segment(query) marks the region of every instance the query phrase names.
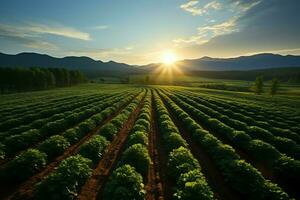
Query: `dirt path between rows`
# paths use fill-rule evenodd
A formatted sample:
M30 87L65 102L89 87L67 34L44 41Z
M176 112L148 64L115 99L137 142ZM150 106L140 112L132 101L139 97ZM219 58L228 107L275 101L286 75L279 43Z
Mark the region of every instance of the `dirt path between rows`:
M179 120L174 114L168 105L168 104L165 99L161 96L160 96L164 103L169 113L171 118L180 131L182 137L186 140L193 155L198 161L201 167L201 171L202 171L209 185L213 191L214 192L214 196L216 199L223 200L235 200L242 199L239 195L230 188L229 188L225 182L224 178L220 172L217 168L214 162L207 152L194 142L190 135L185 129Z
M149 142L148 147L148 151L150 155L152 162L149 167L148 174L147 183L145 189L146 187L146 195L145 199L148 200L164 200L163 191L163 186L160 172L160 168L159 155L157 148L157 143L158 129L156 120L157 120L154 116L155 113L154 108L154 102L151 94L151 123L149 135L148 140Z
M275 176L273 172L268 165L268 164L263 161L258 161L252 156L239 147L234 144L223 135L218 134L216 133L206 126L199 120L198 120L196 116L191 113L187 111L187 112L191 117L192 118L206 130L208 131L215 136L221 141L225 144L231 145L235 149L236 153L240 156L240 158L244 160L248 163L250 164L260 172L265 179L272 181L272 182L277 184L286 192L292 197L296 197L300 196L300 193L297 187L290 186L286 183ZM182 107L181 108L184 110Z
M35 184L41 181L42 180L54 170L61 162L62 161L68 157L77 153L79 149L80 146L88 140L100 130L103 126L104 125L108 123L124 109L131 101L129 101L129 102L120 107L119 110L110 116L92 131L84 136L79 142L73 145L66 150L65 151L62 155L58 157L45 168L44 170L37 174L32 177L22 184L17 188L14 188L16 191L6 199L19 200L33 199L34 188Z
M168 170L167 168L167 164L168 154L163 145L162 133L160 133L157 119L156 107L154 103L154 96L152 92L153 111L154 126L157 131L156 130L156 135L157 141L156 139L157 145L158 157L159 161L158 161L160 165L159 172L161 176L162 187L164 196L164 199L169 200L173 199L172 196L173 194L174 182L171 181L170 178L167 177Z
M120 157L125 145L124 145L128 135L134 124L139 114L144 102L144 98L138 106L135 111L130 114L129 118L112 142L108 147L102 158L93 172L91 176L83 186L77 198L79 200L95 200L99 196L101 196L104 186L113 170L117 163Z
M44 138L42 138L37 142L22 150L18 151L12 155L9 156L2 160L0 160L0 169L4 167L6 163L7 163L12 160L17 156L28 150L30 148L36 148L48 138L52 136L48 136ZM81 122L77 123L69 128L66 129L70 129L78 125ZM115 98L110 96L111 97L107 97L107 99L111 98ZM108 107L110 106L107 106L103 108L103 110ZM78 108L74 108L76 109L72 109L71 111L73 111ZM99 100L102 101L106 99L104 99ZM80 108L84 107L85 106L81 106ZM61 133L58 133L54 135L60 134ZM38 130L42 129L40 128L38 129L36 130ZM59 120L61 119L56 119ZM18 135L20 134L15 134ZM93 103L95 103L94 101Z

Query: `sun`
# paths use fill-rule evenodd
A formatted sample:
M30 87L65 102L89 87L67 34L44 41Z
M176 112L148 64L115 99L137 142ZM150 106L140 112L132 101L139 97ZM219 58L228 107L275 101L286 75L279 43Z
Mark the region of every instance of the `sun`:
M164 64L169 65L173 64L175 61L176 63L177 57L172 51L168 51L164 52L164 53L162 57L163 60L162 60Z

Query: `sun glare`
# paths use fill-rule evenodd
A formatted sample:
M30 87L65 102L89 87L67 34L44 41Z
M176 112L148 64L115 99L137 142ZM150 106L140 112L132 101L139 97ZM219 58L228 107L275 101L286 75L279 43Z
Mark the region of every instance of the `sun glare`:
M170 51L168 51L164 53L162 57L163 59L163 63L169 65L174 63L177 59L176 55L172 52Z

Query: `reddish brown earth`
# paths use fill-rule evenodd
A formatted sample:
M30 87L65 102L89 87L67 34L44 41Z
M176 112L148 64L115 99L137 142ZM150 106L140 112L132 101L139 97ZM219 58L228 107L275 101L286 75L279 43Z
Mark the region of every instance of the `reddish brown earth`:
M84 200L93 200L97 199L97 196L101 196L101 193L106 182L109 176L113 170L124 148L124 145L128 135L134 124L138 116L143 105L144 100L142 100L136 110L131 113L127 122L125 122L122 128L112 142L108 147L102 158L93 172L91 176L84 185L81 189L80 193L77 199Z
M173 192L172 189L174 187L175 183L167 177L167 159L168 155L163 145L162 136L161 138L162 133L159 132L158 124L157 119L157 114L155 111L154 97L152 93L152 99L153 119L155 131L156 135L155 134L156 140L156 149L158 156L158 160L159 166L158 173L160 174L160 178L162 186L163 195L164 199L172 199Z
M100 130L103 126L104 125L108 123L124 109L130 102L128 102L128 103L122 106L117 112L110 116L103 122L92 131L84 136L79 142L71 146L67 149L65 151L62 155L58 157L52 162L43 170L39 173L33 176L21 185L12 185L8 188L6 188L6 190L11 192L15 191L14 193L7 197L8 196L2 196L1 194L0 198L15 199L29 199L33 198L34 188L35 184L36 184L41 181L55 169L61 162L62 161L68 157L77 153L79 149L80 146L88 140ZM8 195L10 194L5 194Z
M159 156L157 148L157 133L158 135L157 128L156 119L154 118L153 101L152 99L151 101L152 105L151 106L151 125L149 135L149 140L148 151L150 155L152 162L149 167L147 181L146 187L146 191L147 191L145 199L148 200L164 200L163 191L163 186L161 177L160 173L160 169Z
M186 140L193 155L198 161L201 167L201 171L202 171L209 185L212 189L214 193L216 199L225 200L229 199L232 200L241 199L241 197L235 192L230 188L228 186L225 182L224 178L220 172L217 168L214 162L204 149L203 149L197 144L193 141L190 134L186 131L181 123L177 117L173 113L163 97L161 97L166 107L167 108L171 118L180 131L182 137Z

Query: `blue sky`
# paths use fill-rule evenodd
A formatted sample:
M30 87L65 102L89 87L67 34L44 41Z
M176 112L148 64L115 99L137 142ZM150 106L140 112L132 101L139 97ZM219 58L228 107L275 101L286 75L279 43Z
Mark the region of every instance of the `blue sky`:
M300 1L296 0L172 0L55 0L48 1L36 0L9 0L0 2L0 51L6 53L13 54L21 52L32 52L45 53L60 57L72 55L79 56L87 56L105 61L112 60L134 64L146 64L152 62L159 62L164 51L172 51L177 55L178 59L197 58L204 56L221 57L229 57L264 52L269 52L285 54L300 54L300 48Z

